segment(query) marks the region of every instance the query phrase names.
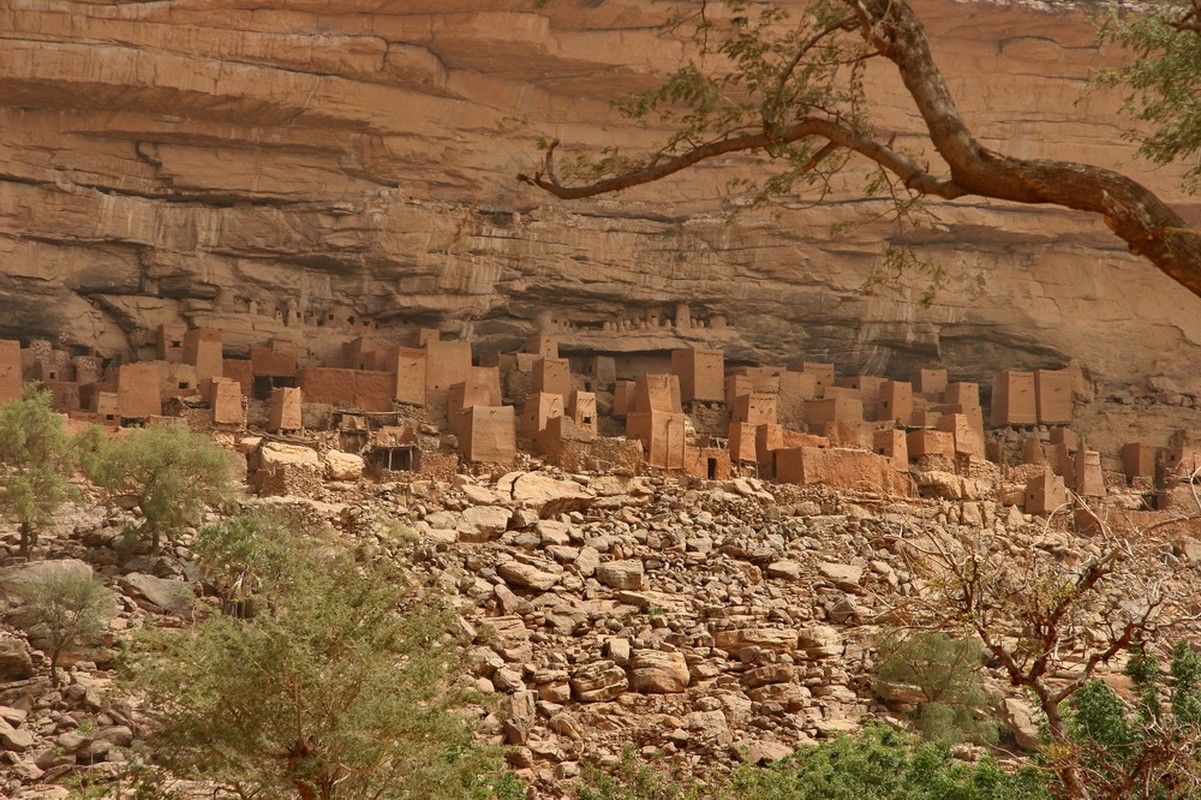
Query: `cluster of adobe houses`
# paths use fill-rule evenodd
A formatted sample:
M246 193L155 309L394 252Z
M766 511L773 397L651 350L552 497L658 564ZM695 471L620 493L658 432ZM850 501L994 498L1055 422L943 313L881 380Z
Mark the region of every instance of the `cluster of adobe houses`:
M52 393L56 408L70 417L111 427L151 422L164 415L185 417L193 427L235 430L261 428L272 438L360 454L376 471L422 475L453 474L461 461L508 465L524 450L572 472L607 471L630 474L649 468L719 480L746 473L794 484L818 484L898 495L914 492L913 475L932 471L968 474L989 462L1033 464L1023 500L1026 512L1044 515L1066 502L1069 490L1087 499L1108 493L1101 453L1085 448L1069 427L1084 375L1077 369L999 372L992 385L988 435L978 384L949 381L945 369L919 369L906 382L865 375L837 377L834 363L802 362L788 367L727 367L721 350L688 348L661 357L657 371L642 361L636 375L615 356L595 355L573 361L561 357L555 336L534 335L522 353L483 353L474 361L471 342L443 340L435 329L415 331L407 347L360 337L346 342L341 357L318 365L303 364L293 345L276 338L250 349L248 357L226 358L219 330L163 324L155 333L155 359L122 364L59 349L47 341L0 341L0 400L19 397L23 382L38 381ZM1184 445L1164 448L1131 442L1119 453L1125 484L1150 493L1201 464L1198 452ZM1014 448L1013 431L1035 432Z

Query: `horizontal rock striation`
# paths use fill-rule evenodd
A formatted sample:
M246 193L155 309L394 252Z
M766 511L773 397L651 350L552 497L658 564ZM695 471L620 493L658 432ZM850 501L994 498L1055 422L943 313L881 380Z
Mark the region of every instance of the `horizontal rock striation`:
M660 132L624 124L607 101L679 63L683 45L659 36L667 7L632 0L555 2L540 10L520 0L338 0L331 2L217 0L98 4L12 0L0 17L0 336L59 336L108 356L138 351L158 323L177 321L222 328L232 350L287 332L289 311L316 322L355 319L384 334L429 325L492 347L512 347L534 329L555 329L566 352L658 352L690 344L722 347L733 361L785 362L807 357L834 360L847 370L903 376L912 366L941 360L962 378L981 378L997 367L1054 367L1078 357L1099 377L1119 381L1155 374L1189 384L1201 347L1201 302L1133 255L1096 220L1068 212L974 200L940 204L921 253L946 271L949 284L925 305L925 275L888 276L864 294L895 231L865 219L880 208L856 197L854 177L821 209L794 204L728 217L738 200L725 187L748 167L719 163L617 196L564 205L515 182L538 158L532 142L540 130L586 148L648 145ZM914 4L930 28L938 61L985 145L1025 157L1068 157L1120 168L1153 186L1192 219L1201 219L1201 204L1176 190L1180 169L1153 170L1135 161L1115 115L1118 97L1086 90L1089 71L1112 57L1097 52L1087 20L1020 7L923 0ZM922 143L893 76L872 73L879 126L916 150ZM709 327L622 327L617 320L674 319L680 303ZM350 324L323 331L319 354L356 334Z

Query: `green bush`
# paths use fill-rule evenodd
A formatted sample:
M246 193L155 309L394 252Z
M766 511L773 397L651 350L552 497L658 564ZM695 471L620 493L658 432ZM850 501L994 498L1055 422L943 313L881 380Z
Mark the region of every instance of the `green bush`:
M990 757L973 764L954 760L945 745L915 744L911 738L884 726L872 726L855 736L844 736L819 746L801 749L793 756L765 769L744 767L734 773L728 786L720 796L724 800L917 800L1051 800L1042 775L1032 769L1009 773Z
M280 561L277 576L258 585L263 608L248 621L216 614L185 635L159 634L153 641L154 649L135 666L136 683L144 690L155 724L149 743L156 761L166 776L212 782L241 796L315 798L358 798L446 800L520 796L520 786L501 770L493 753L476 746L464 716L470 698L455 687L458 647L448 634L449 620L434 596L417 597L405 588L406 575L366 570L336 548L296 544ZM227 565L257 563L254 556L229 558Z
M301 537L296 534L298 523L275 515L252 511L200 530L192 549L205 579L211 582L221 597L225 610L240 617L252 612L254 598L285 577L289 556L296 547L302 546Z
M37 542L39 529L45 525L56 510L74 494L69 479L79 462L79 449L65 431L61 417L53 411L51 393L26 385L22 400L0 404L0 509L19 523L21 555L28 555Z
M99 643L104 632L106 622L117 612L117 596L93 576L71 571L53 570L37 574L21 582L15 592L23 603L14 612L15 621L33 638L45 640L50 657L50 671L52 683L56 688L59 684L57 667L64 651L74 647L89 647Z
M768 767L742 766L716 785L706 785L691 776L636 762L629 752L612 775L590 767L585 770L575 795L580 800L1051 800L1044 774L1034 770L1008 771L988 757L973 765L953 759L947 746L916 742L913 737L876 724L853 736L849 735L804 749Z
M139 538L148 541L156 553L163 538L171 538L196 519L206 504L215 504L231 498L234 491L231 454L206 435L190 431L178 424L160 424L144 428L134 428L103 442L90 471L93 482L108 491L111 500L125 502L138 509L144 521L131 532Z
M886 637L881 644L875 679L878 692L887 684L915 687L924 698L913 715L914 727L925 741L996 743L999 729L992 715L995 699L984 688L980 674L983 656L979 643L971 640L956 639L940 632L920 632Z

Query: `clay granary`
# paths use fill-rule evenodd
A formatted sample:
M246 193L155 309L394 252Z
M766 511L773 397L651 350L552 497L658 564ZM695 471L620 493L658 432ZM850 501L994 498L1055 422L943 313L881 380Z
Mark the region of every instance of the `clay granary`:
M722 349L693 347L634 358L620 353L563 354L554 332L533 334L514 352L474 353L471 341L444 338L436 328L416 328L393 336L335 309L315 318L325 337L340 335L340 348L319 358L300 339L275 336L242 348L225 347L221 330L163 323L146 342L143 359L102 359L95 353L63 351L45 340L0 341L0 400L17 399L24 383L41 382L62 414L108 427L152 423L166 414L184 417L192 427L215 430L261 429L266 436L359 459L364 469L396 475L452 474L464 465L503 468L533 456L573 471L665 471L713 481L748 474L780 482L900 495L930 492L936 483L987 477L1009 483L1029 514L1051 514L1072 496L1102 503L1111 494L1142 493L1146 507L1169 503L1176 486L1201 474L1201 448L1184 433L1165 443L1129 442L1109 453L1089 447L1072 428L1074 409L1087 382L1079 365L998 372L984 390L975 382L954 380L937 364L900 376L841 374L835 362L801 359L788 366L728 364ZM279 447L263 456L280 483L290 461ZM670 321L646 318L639 325L699 326L684 308ZM310 317L291 315L289 325L308 325Z

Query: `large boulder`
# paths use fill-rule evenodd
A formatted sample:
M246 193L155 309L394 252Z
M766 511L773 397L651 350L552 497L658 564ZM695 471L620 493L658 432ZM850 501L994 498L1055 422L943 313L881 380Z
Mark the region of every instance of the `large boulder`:
M613 700L626 691L629 685L625 670L610 660L601 660L579 667L570 679L572 694L579 702L600 702Z
M799 629L799 646L811 659L820 659L842 655L844 647L842 636L836 629L828 625L816 624L811 624Z
M522 507L532 509L542 518L556 517L560 514L588 508L595 499L595 493L574 481L556 479L540 473L511 473L501 478L498 484L498 488L510 487L511 497Z
M322 467L321 458L317 451L309 447L278 442L264 442L261 447L258 454L260 467L266 469L281 467L293 467L300 466L307 467L320 471Z
M654 650L640 650L635 653L630 661L631 685L634 691L649 694L679 693L685 691L690 681L690 674L686 660L683 654L676 652L666 652Z
M5 724L0 724L0 748L13 752L21 753L30 749L35 744L36 739L32 733L24 729L13 728Z
M93 576L92 566L78 559L57 559L30 562L0 569L0 594L11 597L17 593L22 585L28 582L59 576L71 576L86 580Z
M1016 698L1006 698L1002 705L1002 718L1007 728L1013 733L1016 744L1023 749L1030 750L1036 749L1040 743L1039 727L1033 706L1024 700Z
M596 567L596 578L603 585L620 590L637 590L641 588L644 575L643 561L634 559L603 562Z
M461 540L467 542L482 542L491 540L503 533L507 528L512 515L510 510L504 507L489 505L469 507L462 512L455 526L461 535Z
M165 579L142 573L130 573L119 580L118 585L125 594L136 599L142 599L172 615L182 617L190 617L194 599L192 585L177 580Z
M864 570L862 566L830 562L820 562L818 566L818 570L822 577L844 591L859 591Z
M15 638L0 638L0 682L20 680L31 677L34 673L32 661L27 645L23 640Z
M739 628L728 630L718 631L713 634L716 647L727 652L736 657L744 649L752 646L776 652L790 652L797 647L797 634L795 630L779 628Z
M324 458L327 476L330 480L345 481L357 480L362 477L365 466L364 460L361 456L336 450L330 450L324 454Z
M497 572L509 585L536 591L547 591L558 583L561 576L547 570L540 569L529 564L512 560L498 564L496 568Z

